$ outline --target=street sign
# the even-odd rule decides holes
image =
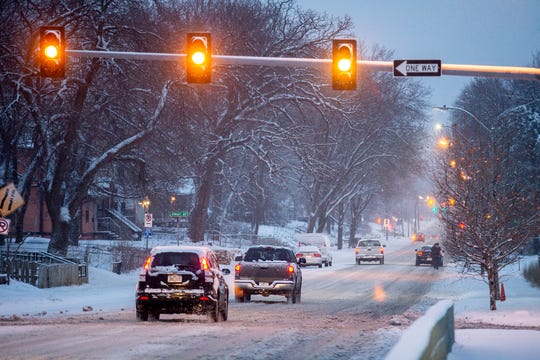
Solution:
[[[144,227],[147,228],[151,228],[152,226],[153,221],[153,217],[151,213],[145,213],[144,220]]]
[[[16,210],[20,207],[24,205],[24,201],[19,193],[13,183],[10,183],[0,189],[0,216],[6,216],[10,214]]]
[[[190,212],[188,211],[171,211],[170,213],[170,217],[188,217],[190,216]]]
[[[10,221],[9,219],[1,218],[0,219],[0,235],[8,235]]]
[[[441,60],[393,60],[393,74],[395,77],[412,76],[441,76]]]

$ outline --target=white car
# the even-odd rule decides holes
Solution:
[[[300,266],[317,266],[321,268],[323,264],[322,252],[318,247],[314,246],[307,245],[305,246],[300,246],[296,253],[296,258],[299,259],[303,258],[307,261]]]
[[[304,233],[297,235],[298,242],[298,246],[315,246],[319,248],[321,252],[323,264],[326,266],[331,266],[332,264],[333,258],[331,250],[331,245],[332,243],[330,239],[326,234],[318,233]]]

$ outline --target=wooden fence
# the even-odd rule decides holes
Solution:
[[[0,252],[0,271],[7,274],[9,278],[28,283],[39,288],[47,288],[61,286],[80,285],[84,283],[88,283],[88,268],[87,264],[82,263],[45,252],[19,252],[9,255],[5,252]]]

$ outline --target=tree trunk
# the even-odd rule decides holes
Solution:
[[[192,212],[189,230],[189,236],[192,242],[200,242],[204,241],[204,236],[206,228],[207,218],[207,212],[212,192],[212,188],[214,181],[215,161],[212,159],[208,159],[204,165],[204,169],[199,186],[197,189],[195,206]]]
[[[58,221],[52,221],[52,230],[51,239],[49,243],[48,252],[56,254],[63,256],[66,256],[69,243],[68,240],[68,236],[70,228],[70,222],[61,221],[57,220]]]
[[[343,247],[343,227],[345,214],[345,210],[343,204],[344,203],[340,203],[338,209],[338,233],[337,246],[340,251]]]
[[[487,272],[489,288],[490,298],[490,310],[495,311],[496,309],[496,300],[498,291],[497,288],[496,276],[497,272],[492,261],[491,260],[486,264],[487,266]]]

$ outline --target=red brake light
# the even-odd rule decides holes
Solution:
[[[421,256],[422,256],[423,252],[424,251],[418,251],[418,255]]]
[[[202,301],[208,301],[209,299],[209,297],[203,296],[199,297],[199,300]]]
[[[201,260],[201,268],[204,270],[209,270],[208,262],[206,258],[204,257],[202,257]]]
[[[240,271],[240,266],[241,268],[240,264],[236,264],[235,267],[235,271],[238,272]]]
[[[288,272],[290,273],[294,273],[295,269],[294,270],[294,266],[290,265],[288,267]]]
[[[150,265],[150,261],[151,263],[152,258],[150,255],[146,260],[144,266],[145,271]]]
[[[384,248],[381,247],[380,249],[380,253],[383,254],[384,254]]]
[[[148,295],[141,295],[139,298],[139,300],[143,301],[147,301],[149,299]]]
[[[314,253],[313,256],[316,257],[321,257],[321,254],[319,253]]]
[[[296,258],[302,258],[304,255],[302,253],[298,253],[297,255],[296,253]]]

